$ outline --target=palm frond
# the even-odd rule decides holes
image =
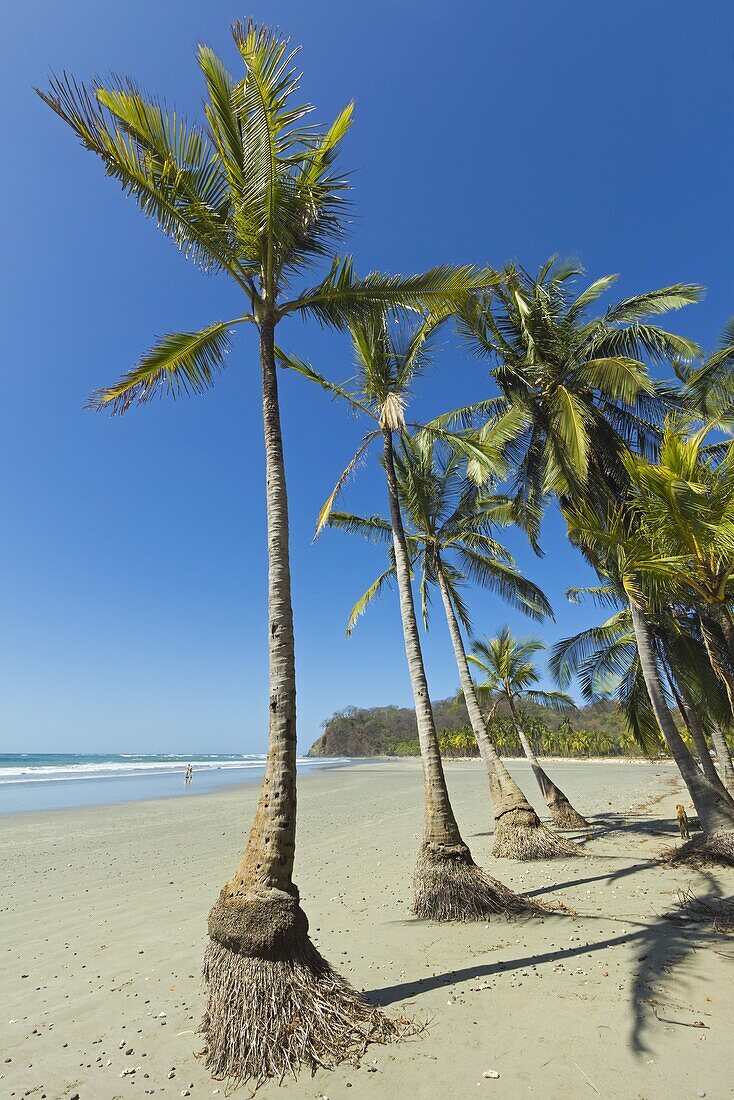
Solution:
[[[65,74],[60,78],[52,78],[47,91],[36,89],[37,94],[74,131],[84,147],[100,157],[108,175],[119,180],[124,192],[132,196],[146,215],[155,219],[160,229],[174,240],[185,256],[206,270],[223,269],[245,286],[222,213],[212,202],[212,187],[218,196],[221,190],[213,168],[209,175],[210,159],[206,144],[196,132],[185,128],[182,122],[159,117],[159,140],[164,133],[171,147],[164,153],[145,143],[139,134],[131,136],[132,126],[119,127],[112,112],[105,113],[102,103],[105,93],[97,84],[89,88]],[[189,159],[181,162],[176,158],[171,140],[173,134],[179,154],[183,147]],[[196,188],[202,177],[208,180],[203,194]],[[148,123],[159,109],[148,104]]]
[[[324,527],[328,522],[334,505],[347,482],[355,471],[370,444],[380,433],[376,430],[366,435],[356,452],[339,477],[333,490],[325,502],[318,514],[314,538],[318,538]]]
[[[531,690],[524,691],[524,698],[527,700],[545,708],[559,712],[566,712],[576,708],[576,703],[570,696],[563,692],[555,691]]]
[[[704,297],[706,292],[704,287],[697,284],[676,284],[625,299],[606,310],[605,321],[614,324],[626,324],[639,321],[645,317],[676,310],[701,301]]]
[[[366,611],[371,602],[380,596],[382,592],[395,576],[395,565],[391,564],[387,569],[380,574],[357,601],[351,610],[346,629],[346,635],[350,636],[358,620]]]
[[[232,327],[242,322],[242,318],[229,321],[216,323],[198,332],[186,332],[167,335],[142,357],[140,362],[112,386],[95,391],[89,398],[88,407],[94,409],[108,408],[114,414],[123,414],[133,405],[144,404],[156,396],[169,395],[175,397],[205,392],[214,384],[217,373],[223,369],[225,356],[229,349],[230,334]]]
[[[369,541],[388,545],[392,545],[392,526],[386,519],[376,515],[362,517],[354,514],[338,511],[330,511],[326,522],[328,526],[344,530],[352,534],[357,534]]]
[[[386,275],[373,271],[362,279],[356,278],[351,257],[335,258],[327,276],[319,285],[307,291],[283,308],[282,314],[294,313],[311,314],[324,325],[345,329],[354,318],[362,317],[367,319],[383,315],[386,310],[428,313],[436,321],[443,319],[457,310],[474,291],[494,284],[499,277],[496,272],[470,265],[460,266],[442,265],[416,275]]]
[[[333,395],[335,398],[339,398],[347,402],[353,410],[361,412],[375,419],[374,413],[367,404],[359,400],[356,394],[346,389],[346,387],[330,381],[320,374],[312,367],[293,353],[285,352],[281,347],[275,347],[276,356],[281,366],[294,371]]]

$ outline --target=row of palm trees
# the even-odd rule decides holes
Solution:
[[[556,828],[544,825],[507,769],[489,735],[464,638],[472,623],[463,590],[468,583],[480,583],[538,620],[552,610],[540,589],[521,575],[496,533],[510,522],[519,525],[537,548],[543,509],[558,501],[573,539],[602,577],[599,592],[631,617],[599,628],[602,645],[620,642],[614,631],[632,632],[636,649],[632,713],[642,729],[646,712],[642,688],[695,800],[711,852],[726,853],[734,832],[734,804],[709,768],[695,763],[673,723],[659,676],[662,661],[696,713],[705,681],[682,673],[675,646],[664,641],[668,615],[700,659],[701,644],[728,700],[734,687],[727,581],[719,577],[720,609],[697,612],[705,581],[702,564],[695,596],[671,527],[644,517],[664,416],[685,407],[711,416],[713,404],[727,405],[721,355],[694,371],[700,349],[649,320],[701,298],[700,287],[678,285],[630,298],[591,316],[590,307],[614,282],[606,276],[577,294],[578,267],[550,260],[534,278],[522,270],[443,265],[415,275],[356,274],[352,258],[337,253],[349,212],[349,180],[336,168],[336,156],[352,120],[351,104],[327,128],[310,124],[311,107],[299,101],[295,52],[280,34],[250,21],[232,27],[243,72],[235,77],[208,47],[198,49],[206,93],[203,125],[190,125],[128,80],[116,78],[86,86],[65,75],[38,93],[139,206],[200,268],[226,276],[242,294],[242,312],[197,331],[171,334],[156,344],[119,382],[92,395],[91,406],[121,413],[160,394],[200,394],[216,382],[237,329],[249,324],[258,336],[265,453],[268,566],[269,722],[267,761],[258,804],[241,861],[210,912],[204,970],[208,1001],[202,1027],[207,1065],[216,1076],[255,1081],[360,1055],[367,1042],[398,1039],[410,1025],[385,1017],[344,981],[313,946],[293,875],[296,832],[296,689],[286,480],[278,392],[279,365],[320,386],[367,420],[367,431],[318,518],[317,528],[341,527],[385,543],[388,565],[354,608],[350,627],[375,595],[395,581],[424,767],[424,831],[414,877],[413,912],[442,920],[480,919],[534,908],[476,865],[450,803],[426,677],[413,584],[417,576],[424,619],[432,590],[439,591],[474,735],[488,775],[495,822],[494,853],[535,859],[579,851],[555,830],[587,824],[542,767],[522,726],[516,692],[537,689],[501,636],[479,655],[489,685],[503,691]],[[408,404],[419,376],[429,365],[435,333],[453,320],[470,353],[486,359],[491,387],[481,401],[426,423],[411,420]],[[278,343],[278,324],[294,314],[350,335],[356,362],[353,383],[340,387]],[[377,443],[388,505],[386,518],[353,516],[336,508],[347,480]],[[561,679],[586,660],[596,640],[578,638],[558,658]],[[675,362],[681,381],[677,390],[652,381],[646,365]],[[727,459],[714,449],[700,459],[714,474]],[[547,702],[564,707],[568,698],[558,691]],[[701,718],[703,744],[714,712]],[[676,609],[661,594],[670,583]]]

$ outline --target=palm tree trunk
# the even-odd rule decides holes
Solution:
[[[542,767],[522,726],[512,697],[508,695],[508,701],[513,721],[525,755],[530,764],[544,799],[550,812],[553,825],[560,829],[568,829],[589,828],[589,823],[574,808],[565,794],[550,778]]]
[[[705,646],[712,669],[724,685],[732,714],[734,717],[734,678],[728,670],[717,639],[715,637],[705,616],[699,613],[698,618]],[[722,768],[726,787],[734,794],[734,764],[729,747],[721,730],[716,725],[711,733],[719,762]]]
[[[727,666],[727,654],[723,653],[719,639],[715,635],[706,616],[699,613],[699,621],[705,646],[711,666],[718,677],[725,687],[733,717],[734,715],[734,675]]]
[[[697,767],[678,730],[665,698],[655,657],[650,629],[640,608],[630,600],[632,622],[643,677],[655,716],[664,738],[685,783],[697,812],[705,836],[706,854],[715,859],[730,863],[734,862],[734,811],[715,787]]]
[[[734,796],[734,766],[730,749],[723,732],[717,723],[713,723],[711,729],[711,735],[713,744],[719,764],[722,769],[724,785],[732,796]]]
[[[389,501],[399,600],[405,648],[414,700],[424,779],[424,818],[423,839],[414,876],[414,895],[412,910],[418,916],[439,920],[485,919],[492,914],[516,910],[519,899],[502,885],[484,874],[473,861],[469,848],[462,839],[450,801],[441,759],[420,642],[412,588],[410,558],[401,515],[391,429],[383,427],[383,453]]]
[[[488,777],[494,817],[494,840],[492,854],[496,857],[507,857],[525,860],[579,854],[578,846],[552,832],[542,823],[496,751],[481,712],[469,666],[459,625],[439,560],[437,576],[460,679],[461,686],[470,721]]]
[[[704,730],[700,723],[693,704],[684,681],[676,682],[676,678],[666,669],[670,686],[676,700],[677,705],[692,739],[704,774],[731,803],[730,795],[717,771],[709,750]]]
[[[360,996],[323,959],[308,937],[308,922],[292,879],[295,849],[296,807],[296,686],[289,553],[288,513],[274,346],[274,322],[266,318],[260,326],[263,419],[265,440],[268,566],[269,712],[268,753],[257,809],[239,866],[221,891],[208,919],[209,943],[205,953],[203,974],[207,989],[207,1005],[200,1030],[206,1041],[206,1065],[214,1076],[261,1083],[268,1077],[294,1073],[303,1062],[312,1069],[358,1055],[370,1041],[389,1041],[405,1031],[405,1026],[390,1021]],[[293,1027],[294,1017],[301,1021],[298,1030]]]
[[[734,623],[728,608],[725,604],[717,604],[714,610],[714,614],[726,641],[730,661],[734,664]]]

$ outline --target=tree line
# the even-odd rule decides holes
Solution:
[[[351,208],[350,184],[336,157],[353,120],[351,103],[326,127],[312,123],[312,107],[300,99],[296,52],[280,33],[250,21],[232,27],[240,69],[233,75],[211,48],[200,46],[197,57],[205,88],[204,119],[191,123],[124,77],[83,84],[66,74],[38,94],[190,262],[225,279],[240,297],[241,307],[201,329],[164,336],[116,382],[92,394],[90,406],[119,414],[162,395],[198,395],[215,383],[239,332],[251,330],[258,343],[266,474],[269,688],[268,756],[258,805],[240,862],[210,911],[204,968],[207,1002],[202,1026],[206,1063],[214,1076],[255,1082],[360,1056],[368,1042],[400,1040],[411,1028],[374,1008],[315,949],[293,877],[296,830],[296,690],[287,487],[279,403],[279,372],[292,371],[342,404],[366,429],[316,520],[317,533],[329,526],[368,537],[385,550],[382,570],[353,608],[350,629],[376,596],[393,586],[397,594],[423,764],[425,813],[410,909],[419,918],[456,921],[534,912],[537,907],[478,866],[461,832],[445,781],[439,736],[422,656],[421,633],[435,599],[452,646],[472,732],[489,779],[494,825],[494,855],[525,859],[581,854],[566,830],[589,825],[549,774],[522,705],[526,699],[563,712],[573,703],[565,692],[575,674],[588,698],[615,696],[640,742],[662,736],[682,775],[703,827],[695,856],[734,863],[734,805],[726,741],[734,700],[734,628],[731,611],[734,456],[729,439],[734,328],[730,323],[712,354],[657,323],[660,316],[700,301],[702,287],[680,282],[598,307],[616,276],[585,282],[579,265],[553,258],[532,274],[519,265],[440,264],[419,274],[360,273],[353,257],[339,253]],[[516,525],[539,550],[542,514],[552,502],[560,508],[572,543],[598,574],[599,584],[584,594],[612,612],[597,628],[567,641],[551,655],[559,690],[540,691],[535,639],[516,639],[506,630],[475,637],[470,604],[472,588],[479,584],[539,622],[553,612],[539,585],[522,575],[502,541],[503,528]],[[435,366],[437,333],[451,326],[481,371],[476,402],[418,422],[410,405],[423,373]],[[295,316],[349,335],[355,364],[352,382],[341,386],[281,344],[281,321]],[[503,762],[496,726],[485,720],[486,695],[503,695],[513,729],[550,811],[543,823]],[[360,517],[337,507],[350,478],[367,460],[379,465],[386,514]],[[674,721],[673,706],[683,714],[695,756]],[[650,368],[665,369],[672,381],[657,382]]]
[[[571,715],[554,715],[533,704],[525,704],[523,713],[528,734],[537,752],[543,755],[570,757],[610,757],[648,758],[668,755],[662,739],[653,744],[641,745],[612,701],[601,700],[590,705],[576,708]],[[420,756],[414,710],[392,706],[369,708],[346,707],[323,723],[323,732],[306,754],[314,757],[325,756],[368,757],[373,756]],[[439,733],[439,744],[443,756],[478,757],[479,751],[463,699],[460,695],[432,702]],[[500,703],[492,718],[485,709],[490,735],[501,755],[519,757],[523,755],[521,743],[507,711]],[[681,728],[681,718],[676,714],[676,720]]]

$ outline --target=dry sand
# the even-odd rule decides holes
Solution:
[[[518,890],[552,903],[561,899],[578,913],[510,923],[436,925],[409,918],[410,874],[420,832],[421,788],[417,761],[366,764],[301,777],[297,878],[315,939],[328,959],[386,1010],[430,1017],[430,1027],[421,1037],[395,1047],[371,1047],[359,1068],[347,1067],[264,1088],[259,1096],[343,1099],[615,1097],[627,1100],[674,1100],[699,1096],[727,1100],[734,1096],[734,939],[713,936],[706,927],[663,920],[683,888],[709,898],[734,894],[734,871],[708,873],[659,867],[654,855],[675,841],[673,819],[680,788],[672,768],[661,765],[563,763],[550,770],[595,827],[583,858],[531,864],[492,861],[492,873]],[[146,1096],[224,1096],[224,1085],[211,1080],[194,1057],[203,996],[199,975],[207,911],[238,857],[258,791],[254,784],[213,795],[0,818],[0,1096],[92,1100]],[[476,762],[460,762],[446,768],[457,815],[477,861],[489,866],[490,822],[485,780]],[[528,792],[532,789],[526,768],[512,765]]]

